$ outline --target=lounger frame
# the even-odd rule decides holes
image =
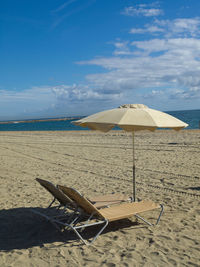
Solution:
[[[47,190],[52,194],[54,198],[46,210],[55,210],[56,214],[52,216],[40,212],[32,209],[33,212],[43,217],[47,220],[51,222],[58,230],[72,230],[84,244],[88,245],[93,243],[97,238],[103,231],[107,226],[110,221],[121,220],[119,219],[128,218],[134,216],[150,226],[153,226],[158,224],[163,213],[164,209],[164,205],[155,205],[153,202],[149,201],[150,204],[154,204],[153,207],[149,206],[149,208],[145,209],[138,210],[138,212],[134,212],[126,214],[121,217],[117,218],[113,218],[105,215],[105,211],[115,210],[119,208],[127,207],[141,206],[142,202],[122,203],[124,204],[116,203],[114,207],[98,209],[87,199],[83,195],[73,188],[68,187],[59,185],[56,187],[51,183],[45,180],[37,178],[36,180]],[[138,213],[159,208],[159,206],[161,210],[155,224],[148,221],[139,215]],[[96,225],[103,225],[97,232],[91,240],[84,239],[82,233],[84,229]],[[57,199],[60,205],[54,206],[53,205]]]
[[[70,222],[66,223],[57,221],[57,223],[63,225],[66,229],[70,229],[74,231],[77,236],[81,239],[83,243],[87,245],[92,244],[108,225],[109,221],[107,218],[102,216],[101,213],[104,209],[100,210],[98,210],[90,203],[76,190],[75,189],[61,186],[57,185],[59,189],[64,191],[71,198],[75,201],[77,201],[77,198],[73,199],[73,194],[72,196],[71,192],[74,192],[76,196],[80,197],[80,199],[82,199],[89,205],[89,211],[91,207],[94,211],[90,214],[89,212],[86,212],[87,208],[87,206],[85,211],[82,206],[80,202],[76,202],[79,207],[79,214]],[[103,224],[99,231],[97,231],[96,235],[89,241],[84,239],[82,234],[81,233],[84,229],[90,226],[99,225]],[[150,226],[153,226],[158,224],[162,215],[164,210],[164,206],[160,204],[159,206],[161,210],[155,224],[151,223],[136,213],[132,215],[141,220]],[[131,204],[132,206],[137,205],[137,202],[132,202]],[[82,218],[88,218],[83,222],[82,223]],[[123,204],[119,205],[117,206],[123,206]],[[93,222],[93,219],[95,219],[95,222]]]

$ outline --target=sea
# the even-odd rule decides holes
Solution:
[[[29,121],[25,122],[20,122],[16,121],[11,123],[3,124],[0,123],[0,131],[63,131],[84,130],[88,130],[88,128],[85,128],[72,124],[72,122],[79,118],[73,117],[73,119],[66,120],[62,121],[63,120],[55,121],[37,121],[37,120],[33,122]],[[186,129],[199,129],[200,127],[200,110],[184,110],[180,111],[171,111],[165,112],[183,121],[189,125]]]

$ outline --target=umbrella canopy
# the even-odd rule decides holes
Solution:
[[[84,127],[88,127],[93,130],[98,130],[103,132],[107,132],[116,126],[117,126],[126,131],[132,132],[133,136],[133,199],[135,202],[136,196],[135,173],[134,145],[134,132],[141,130],[148,130],[153,131],[157,128],[171,128],[175,130],[179,130],[188,126],[189,125],[176,118],[170,115],[163,112],[148,108],[148,107],[142,104],[127,104],[119,107],[119,108],[103,111],[92,115],[77,121],[73,122],[76,126],[77,125]]]
[[[163,112],[148,108],[148,107],[142,104],[127,104],[119,107],[119,108],[103,111],[74,122],[74,124],[85,127],[88,127],[93,130],[99,130],[105,132],[111,130],[114,126],[118,126],[124,130],[131,132],[141,130],[149,130],[153,131],[157,128],[172,128],[176,130],[183,128],[189,125],[176,118],[170,115]]]

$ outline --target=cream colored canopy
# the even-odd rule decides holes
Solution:
[[[127,104],[119,107],[119,108],[103,111],[74,122],[73,123],[80,126],[84,127],[88,127],[93,130],[98,130],[103,132],[107,132],[113,128],[113,127],[117,126],[128,132],[132,132],[133,140],[133,201],[136,201],[136,192],[135,169],[134,146],[134,131],[144,130],[148,130],[153,131],[157,128],[171,128],[175,130],[179,130],[188,126],[189,125],[176,118],[163,112],[148,108],[148,107],[142,104]]]
[[[110,131],[113,127],[118,126],[124,130],[131,132],[141,130],[149,130],[153,131],[157,128],[171,128],[177,130],[181,129],[189,125],[176,118],[170,115],[163,112],[148,108],[148,107],[142,104],[127,104],[119,107],[119,108],[103,111],[74,122],[74,124],[84,127],[88,127],[93,130],[98,130],[104,132]]]

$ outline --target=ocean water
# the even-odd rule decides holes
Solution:
[[[21,123],[16,123],[0,124],[0,131],[61,131],[80,130],[88,130],[87,128],[83,128],[79,126],[74,126],[71,122],[77,119],[72,119],[74,120],[58,121],[49,121]],[[200,117],[200,110],[187,110],[183,111],[173,111],[165,112],[183,121],[190,125],[185,129],[199,129]]]
[[[183,111],[173,111],[165,112],[183,121],[190,125],[185,129],[199,129],[200,127],[200,110],[187,110]]]

